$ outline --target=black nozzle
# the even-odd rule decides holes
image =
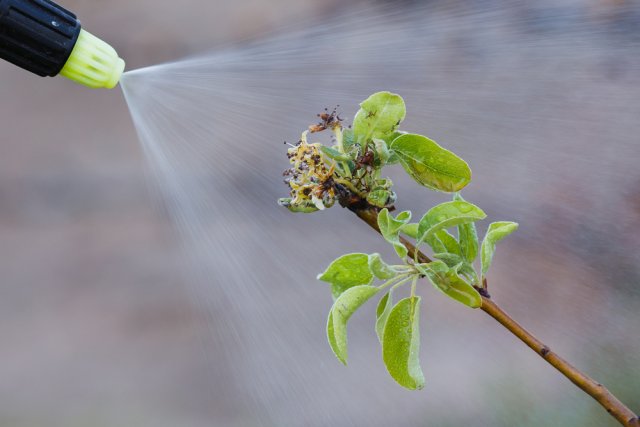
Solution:
[[[70,56],[78,38],[81,28],[80,22],[73,13],[48,0],[0,0],[0,57],[22,68],[41,76],[56,76],[62,69]]]

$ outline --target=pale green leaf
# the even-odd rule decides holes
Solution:
[[[349,128],[342,129],[343,145],[344,149],[345,147],[345,151],[349,151],[352,148],[356,141],[354,135],[353,130]]]
[[[378,189],[372,191],[368,193],[366,199],[369,204],[377,207],[381,208],[392,205],[395,201],[395,197],[394,193],[388,190],[384,189]]]
[[[415,264],[416,269],[423,275],[427,276],[431,274],[444,274],[450,270],[450,267],[444,262],[439,260],[437,261],[433,261],[429,263],[425,263]]]
[[[478,277],[476,272],[472,265],[465,260],[464,258],[457,254],[445,253],[438,253],[434,254],[434,259],[440,260],[446,263],[449,268],[451,268],[459,274],[461,274],[468,278],[472,283],[479,283]]]
[[[465,261],[459,254],[454,254],[446,252],[444,253],[436,253],[432,256],[436,259],[443,261],[450,268],[454,267]]]
[[[424,378],[419,361],[420,338],[419,333],[419,315],[420,297],[404,298],[396,304],[389,314],[384,327],[382,343],[383,360],[388,371],[394,380],[404,387],[414,390],[424,388]]]
[[[392,291],[390,291],[379,301],[376,312],[377,316],[375,327],[376,333],[380,342],[382,342],[384,329],[385,324],[393,306],[392,301]]]
[[[471,181],[471,171],[466,162],[450,151],[443,148],[433,141],[425,136],[413,134],[406,134],[398,137],[391,143],[390,148],[397,156],[407,173],[422,185],[437,191],[454,192],[461,190]]]
[[[383,261],[379,253],[375,253],[370,255],[369,256],[369,268],[375,277],[382,280],[386,280],[390,279],[394,277],[398,274],[397,271]]]
[[[352,125],[353,133],[356,139],[365,143],[375,138],[383,138],[388,135],[393,133],[404,119],[406,113],[406,109],[404,101],[399,95],[388,92],[379,92],[372,95],[360,104],[360,108],[355,117]]]
[[[479,248],[478,238],[475,223],[471,222],[458,225],[458,237],[460,248],[460,253],[469,263],[473,263],[477,256]],[[465,201],[459,193],[454,194],[454,201]]]
[[[418,237],[420,241],[427,241],[439,231],[444,229],[462,224],[480,220],[486,217],[485,213],[481,209],[474,205],[467,202],[459,201],[452,201],[443,203],[432,208],[427,212],[419,222]]]
[[[377,138],[373,140],[377,157],[378,162],[377,166],[384,166],[387,162],[390,157],[390,152],[387,143],[381,139]]]
[[[456,254],[460,254],[461,252],[460,246],[456,238],[452,235],[445,229],[440,229],[442,230],[437,231],[434,235],[437,239],[441,241],[444,247],[448,253]]]
[[[340,295],[335,302],[329,313],[327,324],[327,335],[329,343],[335,355],[342,363],[346,365],[348,356],[347,345],[347,322],[354,312],[379,291],[376,287],[365,285],[350,288]]]
[[[424,241],[431,247],[434,252],[439,253],[445,253],[448,251],[447,250],[443,243],[437,238],[435,234],[432,234],[431,236],[425,237],[421,239],[417,239],[417,243],[418,245],[422,243]]]
[[[386,208],[380,211],[378,215],[378,224],[381,234],[387,241],[393,245],[398,255],[402,258],[406,257],[408,252],[406,247],[401,242],[399,236],[400,231],[403,226],[408,223],[411,218],[411,212],[407,211],[401,212],[395,219],[388,211]]]
[[[495,222],[490,224],[482,244],[481,252],[482,274],[483,278],[485,276],[491,265],[497,243],[504,238],[518,229],[518,223],[504,221],[502,222]]]
[[[305,201],[302,203],[292,204],[292,198],[281,198],[278,200],[278,204],[286,208],[290,211],[296,213],[311,213],[315,212],[319,210],[315,205],[315,204],[310,201]]]
[[[407,134],[407,132],[401,131],[396,131],[392,133],[383,138],[387,145],[387,147],[390,147],[391,143],[398,137],[402,135]],[[396,153],[389,149],[390,155],[391,156],[387,159],[386,164],[389,165],[399,163],[399,159]]]
[[[447,253],[460,254],[460,249],[459,244],[455,237],[445,230],[443,229],[424,237],[426,238],[422,239],[431,247],[434,252],[441,253]],[[419,230],[417,234],[419,235]]]
[[[400,231],[406,235],[410,237],[415,239],[417,237],[418,231],[418,224],[416,223],[409,223],[402,226]]]
[[[373,275],[369,268],[369,255],[362,253],[353,253],[344,255],[333,261],[325,271],[317,277],[320,280],[331,284],[332,292],[334,299],[348,289],[355,286],[369,284],[373,279]]]
[[[427,276],[436,289],[455,300],[471,308],[479,308],[482,304],[482,299],[480,295],[474,287],[458,276],[455,270],[450,268],[442,261],[436,261],[428,264],[422,264],[416,265],[420,272]]]
[[[323,153],[325,155],[331,159],[338,161],[348,161],[352,159],[349,155],[342,153],[338,150],[333,148],[322,145],[321,144],[320,149]]]

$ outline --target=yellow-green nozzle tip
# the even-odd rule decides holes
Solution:
[[[124,70],[125,66],[125,62],[120,58],[115,50],[110,45],[86,31],[82,29],[70,56],[60,73],[62,75],[76,82],[91,88],[106,88],[111,89],[117,85]]]

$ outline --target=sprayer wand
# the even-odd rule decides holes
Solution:
[[[0,57],[26,70],[43,77],[61,75],[88,87],[95,88],[112,88],[116,86],[124,70],[125,63],[110,45],[81,28],[81,24],[76,15],[49,0],[0,0]]]

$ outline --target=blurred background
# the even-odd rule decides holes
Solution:
[[[342,77],[339,67],[301,97],[309,111],[295,112],[285,97],[274,97],[272,119],[239,149],[250,171],[235,175],[225,165],[229,148],[209,157],[211,193],[201,199],[211,211],[197,213],[198,227],[176,222],[176,212],[195,202],[158,189],[120,90],[92,91],[62,79],[41,79],[4,62],[0,62],[0,125],[3,131],[0,179],[0,426],[398,426],[616,426],[602,409],[486,315],[454,304],[427,288],[422,329],[426,390],[412,393],[398,388],[384,371],[372,325],[374,306],[355,316],[350,327],[350,366],[346,369],[334,359],[325,341],[324,324],[331,301],[328,289],[314,278],[335,256],[352,251],[379,251],[391,257],[382,241],[354,216],[338,208],[311,216],[292,215],[274,203],[287,192],[280,175],[287,166],[282,140],[294,141],[321,108],[340,102],[349,120],[359,101],[377,90],[397,90],[407,99],[408,119],[405,128],[425,133],[468,160],[475,176],[464,197],[482,206],[490,220],[516,220],[521,229],[499,246],[489,282],[494,299],[549,346],[606,386],[636,412],[640,411],[640,136],[640,3],[631,0],[483,1],[448,0],[375,2],[266,0],[154,2],[146,0],[60,1],[79,16],[85,28],[113,45],[131,69],[172,61],[284,30],[299,22],[323,25],[349,16],[345,23],[368,24],[358,17],[360,10],[402,23],[396,15],[425,17],[413,30],[430,34],[432,47],[420,51],[429,65],[419,79],[371,85],[364,75],[344,97],[330,85]],[[400,207],[423,211],[444,198],[424,191],[393,169]],[[247,96],[245,117],[266,113]],[[351,39],[333,41],[346,53]],[[332,44],[308,47],[331,52]]]

